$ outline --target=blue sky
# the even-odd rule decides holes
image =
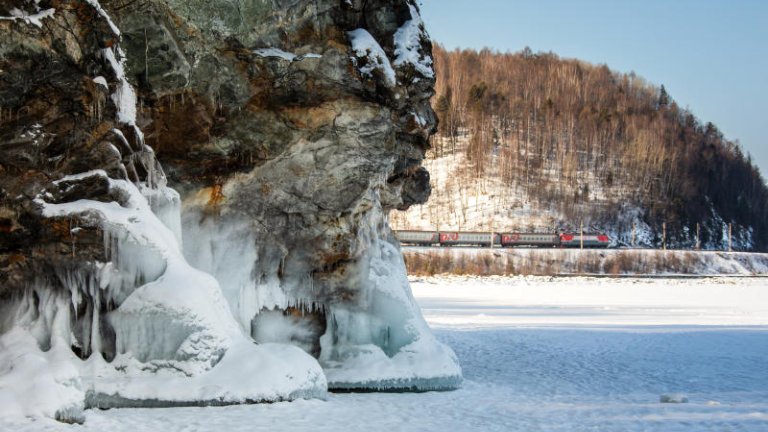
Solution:
[[[633,71],[655,85],[663,84],[679,105],[687,108],[703,122],[712,121],[729,139],[738,140],[759,167],[764,177],[768,177],[768,20],[768,0],[445,0],[419,0],[427,30],[433,38],[448,48],[491,48],[501,51],[518,51],[529,45],[533,51],[551,51],[562,57],[576,58],[597,64],[606,63],[611,69],[623,72]]]

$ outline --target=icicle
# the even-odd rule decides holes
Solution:
[[[85,354],[91,352],[91,340],[92,330],[91,332],[92,319],[87,319],[92,317],[93,311],[93,306],[91,302],[86,302],[86,309],[84,317],[82,324],[83,325],[81,334],[82,344],[82,352],[85,356]]]
[[[96,284],[92,283],[88,283],[89,289],[92,293],[93,309],[91,331],[91,353],[101,353],[102,349],[101,343],[100,324],[101,294],[101,289]]]

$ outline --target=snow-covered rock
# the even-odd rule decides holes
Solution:
[[[84,402],[85,392],[80,374],[76,367],[77,359],[64,339],[58,338],[54,339],[52,346],[45,351],[41,350],[35,337],[27,330],[20,327],[15,327],[0,336],[0,417],[7,420],[33,417],[47,417],[70,423],[82,423],[84,419]]]
[[[367,30],[363,29],[357,29],[349,32],[349,36],[355,56],[354,58],[360,72],[365,78],[375,78],[375,73],[379,73],[386,87],[394,87],[396,84],[396,77],[395,72],[386,54],[379,44]]]

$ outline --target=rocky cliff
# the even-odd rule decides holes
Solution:
[[[42,369],[53,370],[49,382],[72,393],[33,413],[77,420],[81,406],[139,406],[235,403],[310,397],[331,389],[454,389],[462,379],[452,351],[433,338],[411,296],[400,253],[387,224],[388,212],[424,202],[429,195],[429,175],[420,164],[437,121],[429,104],[434,84],[429,40],[413,0],[215,1],[88,1],[0,0],[0,281],[2,351],[34,357]],[[0,356],[11,369],[20,356]],[[153,378],[162,374],[164,386],[152,386]]]

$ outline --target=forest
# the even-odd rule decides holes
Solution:
[[[516,53],[500,53],[489,50],[447,50],[435,44],[434,55],[437,83],[433,104],[440,121],[431,154],[435,159],[459,151],[466,159],[461,175],[466,182],[492,175],[508,187],[522,189],[539,208],[555,209],[562,221],[588,220],[595,229],[611,229],[628,238],[632,223],[625,213],[639,208],[640,220],[648,226],[666,225],[669,234],[663,239],[656,234],[648,246],[658,246],[663,240],[672,246],[714,248],[726,240],[728,223],[741,241],[739,248],[764,250],[768,244],[768,189],[758,169],[737,142],[726,139],[714,124],[697,119],[690,111],[681,107],[663,85],[658,87],[633,73],[618,73],[603,65],[594,65],[578,60],[561,58],[552,53],[534,53],[528,48]]]

